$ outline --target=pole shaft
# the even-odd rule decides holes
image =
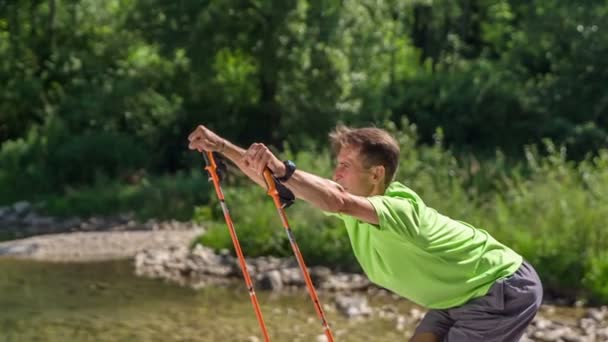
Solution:
[[[266,342],[269,342],[270,340],[260,307],[253,286],[240,245],[229,211],[225,203],[224,196],[221,188],[217,171],[217,166],[212,152],[206,152],[205,158],[207,165],[205,168],[208,172],[214,185],[216,193],[220,202],[226,223],[228,227],[231,237],[245,281],[256,316]]]
[[[309,294],[313,302],[314,306],[323,328],[328,342],[334,342],[333,336],[315,289],[303,258],[289,224],[284,208],[282,206],[278,192],[275,185],[273,177],[268,169],[266,169],[263,174],[268,188],[268,193],[272,198],[287,234],[293,251],[304,278]]]

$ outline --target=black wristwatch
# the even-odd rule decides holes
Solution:
[[[296,170],[296,166],[294,162],[290,160],[286,160],[282,162],[285,166],[286,170],[285,175],[281,177],[277,177],[277,180],[281,182],[285,182],[290,179],[290,178]]]

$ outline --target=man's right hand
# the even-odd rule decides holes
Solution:
[[[224,152],[225,147],[226,143],[225,140],[204,126],[200,125],[188,136],[189,144],[189,149],[193,150],[197,150],[200,152],[206,151],[211,152]]]

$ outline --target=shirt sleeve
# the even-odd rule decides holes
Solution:
[[[374,208],[378,217],[380,229],[390,231],[406,239],[412,240],[416,239],[420,232],[420,225],[417,207],[411,200],[405,198],[382,196],[375,196],[367,198]]]

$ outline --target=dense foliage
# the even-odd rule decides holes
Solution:
[[[440,211],[485,228],[531,260],[538,267],[549,290],[608,301],[608,242],[602,226],[608,216],[608,96],[604,89],[608,81],[608,4],[600,1],[442,0],[385,1],[245,0],[107,0],[0,0],[0,205],[23,199],[44,202],[46,210],[57,215],[84,215],[132,210],[143,216],[193,218],[216,221],[204,241],[219,248],[231,246],[201,169],[201,157],[187,151],[185,137],[196,124],[203,123],[243,146],[259,140],[273,145],[284,154],[295,154],[299,165],[329,176],[332,162],[325,146],[328,131],[339,121],[357,126],[373,124],[391,129],[399,138],[404,152],[399,178]],[[247,254],[288,254],[286,242],[270,203],[261,200],[263,191],[231,176],[225,187]],[[354,267],[345,233],[338,222],[300,203],[290,213],[304,253],[312,262]]]

